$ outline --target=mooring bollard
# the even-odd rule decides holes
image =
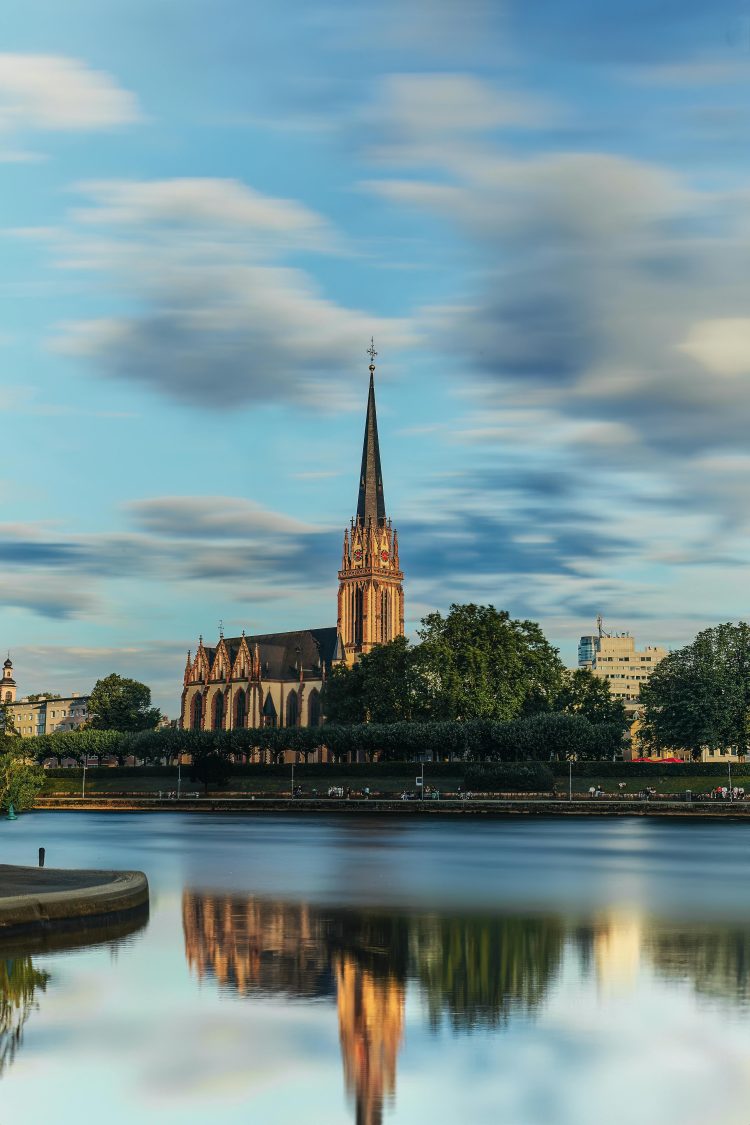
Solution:
[[[39,857],[38,866],[43,869],[45,862],[45,847],[39,847],[38,852]]]

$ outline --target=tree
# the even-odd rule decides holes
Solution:
[[[44,700],[58,700],[62,698],[60,694],[48,692],[43,692],[31,694],[25,697],[28,701],[33,702]]]
[[[0,703],[0,735],[15,737],[19,737],[19,732],[15,725],[14,715],[11,702],[4,701]]]
[[[193,755],[193,759],[190,768],[190,779],[203,784],[205,794],[208,795],[209,785],[220,787],[226,786],[231,775],[231,764],[226,754],[212,748],[198,749]]]
[[[332,670],[324,689],[323,708],[328,720],[337,723],[393,723],[423,717],[426,696],[419,651],[412,648],[407,637],[398,637],[388,643],[376,646],[351,666],[340,665]]]
[[[570,714],[581,715],[594,724],[603,723],[615,723],[625,730],[628,721],[623,702],[612,695],[607,681],[595,675],[587,669],[582,668],[571,671],[566,671],[561,688],[554,705],[554,710]]]
[[[154,729],[160,718],[160,711],[156,708],[151,708],[151,691],[145,684],[113,673],[106,677],[97,681],[91,694],[88,705],[91,727],[98,730],[136,731]]]
[[[645,745],[656,748],[687,751],[697,758],[704,747],[713,750],[734,750],[741,756],[746,756],[750,742],[750,625],[740,622],[723,624],[701,631],[692,643],[668,655],[655,669],[641,692],[643,712],[640,736]]]
[[[12,804],[17,811],[33,807],[37,795],[44,785],[44,772],[38,765],[28,762],[20,746],[0,755],[0,806],[7,809]]]
[[[537,623],[524,620],[513,620],[506,611],[499,611],[493,606],[451,605],[448,615],[430,614],[422,621],[418,661],[428,697],[427,708],[431,718],[466,720],[480,718],[510,720],[520,715],[549,710],[560,690],[564,669],[557,650],[548,643]]]
[[[333,667],[328,675],[323,689],[321,703],[327,723],[340,724],[361,723],[365,721],[365,709],[361,661],[351,666],[340,664]]]

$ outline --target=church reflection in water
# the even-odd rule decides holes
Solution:
[[[356,1106],[356,1121],[362,1125],[379,1125],[385,1102],[395,1094],[397,1056],[402,1039],[408,944],[407,927],[389,916],[347,911],[314,909],[307,905],[276,902],[258,898],[225,896],[186,891],[183,896],[183,921],[187,961],[198,977],[214,976],[219,985],[245,995],[281,995],[291,999],[327,999],[337,1004],[340,1038],[346,1084]]]
[[[416,980],[423,995],[430,1025],[435,1029],[446,1019],[454,1029],[469,1031],[476,1027],[493,1027],[505,1022],[512,1011],[531,1011],[541,1002],[560,961],[563,944],[562,926],[558,920],[493,917],[464,918],[314,907],[255,898],[184,892],[183,917],[187,961],[198,978],[213,977],[219,985],[245,995],[282,995],[291,999],[329,999],[336,1002],[345,1082],[355,1106],[357,1125],[380,1125],[385,1105],[395,1096],[397,1059],[404,1035],[404,1013],[407,979]]]

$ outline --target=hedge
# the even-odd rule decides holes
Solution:
[[[554,775],[549,766],[538,762],[531,762],[527,764],[494,764],[486,766],[470,765],[465,770],[465,785],[467,789],[482,792],[551,792],[554,787]]]
[[[727,778],[728,773],[728,763],[657,763],[590,761],[572,761],[573,777],[624,778],[690,777],[694,776],[719,777]],[[549,764],[555,777],[568,779],[569,774],[569,763],[554,762]],[[733,775],[740,777],[750,776],[750,762],[731,762]]]
[[[295,763],[294,768],[295,779],[330,777],[333,771],[338,777],[351,779],[379,777],[402,779],[406,776],[416,779],[421,769],[421,763],[412,761],[387,761],[375,763]],[[176,765],[168,766],[88,767],[86,771],[87,779],[110,779],[131,778],[135,776],[177,778],[178,770]],[[231,765],[231,777],[246,778],[255,777],[289,779],[291,775],[291,764],[238,764]],[[463,777],[465,763],[436,763],[426,762],[424,772],[425,780]],[[82,779],[83,770],[79,767],[60,768],[54,767],[45,770],[45,776],[55,779],[72,778]],[[187,777],[188,765],[182,767],[182,777]]]

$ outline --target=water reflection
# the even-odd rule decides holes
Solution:
[[[47,953],[77,950],[94,946],[107,945],[113,953],[147,925],[149,913],[147,904],[124,919],[108,922],[99,921],[92,926],[78,921],[75,928],[60,928],[0,941],[0,1078],[13,1062],[22,1043],[24,1027],[31,1013],[39,1008],[39,993],[45,993],[52,976],[49,972],[35,967],[30,953]]]
[[[511,1021],[539,1014],[569,952],[576,958],[581,978],[592,977],[603,994],[622,994],[634,990],[645,973],[690,986],[698,995],[739,1006],[750,999],[750,930],[719,925],[681,926],[640,916],[637,912],[609,912],[585,923],[555,915],[461,915],[331,908],[254,897],[185,891],[182,911],[187,963],[199,978],[214,978],[221,988],[247,996],[271,996],[336,1003],[345,1085],[355,1105],[356,1125],[380,1125],[385,1107],[395,1096],[398,1054],[403,1042],[406,989],[413,984],[422,998],[427,1024],[436,1033],[443,1024],[460,1033],[506,1027]]]
[[[436,1031],[445,1016],[455,1030],[466,1031],[503,1024],[513,1011],[531,1013],[542,1003],[561,960],[565,932],[558,918],[464,917],[407,914],[403,912],[324,908],[245,897],[186,891],[183,896],[183,923],[187,963],[200,979],[213,975],[220,986],[245,995],[282,995],[292,999],[336,999],[345,1083],[355,1105],[357,1125],[380,1125],[385,1104],[395,1096],[397,1057],[403,1039],[406,986],[410,978],[416,982],[424,999],[430,1026]]]
[[[405,985],[408,964],[409,932],[406,918],[362,911],[317,909],[305,904],[290,904],[255,898],[185,892],[183,896],[183,923],[187,963],[200,979],[212,975],[221,986],[245,995],[281,995],[292,999],[336,1000],[345,1082],[355,1104],[357,1125],[380,1125],[385,1101],[395,1093],[397,1056],[403,1033]]]
[[[417,919],[413,924],[413,960],[415,972],[426,1001],[430,1025],[436,1029],[446,1016],[454,1030],[470,1031],[478,1027],[495,1027],[505,1022],[513,1012],[530,1014],[543,1002],[551,981],[559,967],[563,947],[564,931],[560,919],[552,917],[429,917]]]
[[[13,1061],[21,1044],[24,1026],[31,1012],[39,1004],[35,999],[36,990],[45,991],[49,978],[49,974],[35,969],[30,956],[9,957],[0,963],[0,1077]]]

